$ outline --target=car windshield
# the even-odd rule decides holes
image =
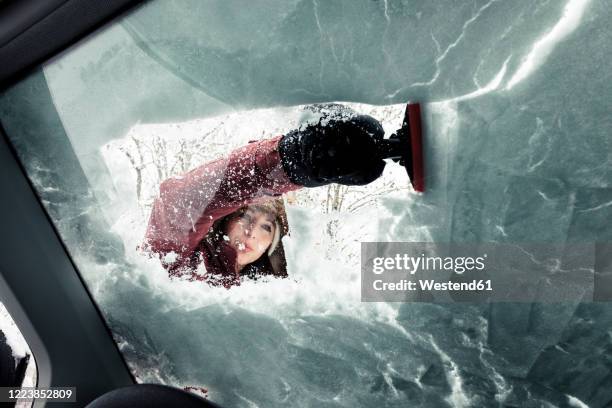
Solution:
[[[373,299],[363,291],[362,262],[368,262],[369,243],[458,243],[475,245],[473,266],[483,259],[481,245],[527,243],[565,246],[610,241],[612,208],[609,132],[610,81],[596,68],[611,40],[607,7],[587,0],[498,2],[319,1],[196,1],[172,2],[156,0],[144,4],[60,54],[0,95],[0,112],[4,128],[137,381],[180,386],[228,407],[326,406],[457,407],[502,405],[603,406],[612,401],[608,330],[612,311],[608,303],[591,303],[598,290],[573,283],[568,290],[519,289],[500,301],[453,302],[453,297],[408,299],[405,294]],[[416,145],[403,144],[397,155],[380,156],[378,136],[401,138],[407,102],[421,101],[426,192],[416,193],[410,178]],[[359,127],[365,148],[338,141],[333,145],[316,135],[334,133],[347,123]],[[583,270],[593,271],[593,262],[605,265],[605,249],[596,246]],[[552,271],[564,272],[565,263],[530,258]],[[505,284],[510,286],[522,269],[515,265]]]

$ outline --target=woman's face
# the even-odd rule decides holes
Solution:
[[[231,218],[227,226],[226,236],[229,238],[229,242],[237,251],[237,264],[241,267],[253,262],[260,258],[267,250],[273,240],[275,229],[274,218],[268,214],[248,208],[243,214]]]

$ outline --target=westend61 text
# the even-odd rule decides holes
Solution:
[[[401,280],[398,282],[384,282],[381,280],[375,280],[373,283],[374,290],[379,291],[413,291],[417,290],[430,291],[432,290],[437,291],[493,291],[491,280],[473,280],[469,282],[455,282],[449,281],[443,282],[439,282],[429,279],[422,279],[417,281]]]

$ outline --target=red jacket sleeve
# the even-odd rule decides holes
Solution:
[[[192,256],[214,222],[244,206],[267,196],[276,196],[301,187],[290,182],[282,168],[277,148],[280,137],[254,142],[234,151],[226,158],[219,159],[196,168],[183,175],[167,179],[161,183],[159,196],[154,203],[145,238],[145,249],[163,256],[174,252],[177,257],[172,263],[161,262],[168,269],[176,269]]]

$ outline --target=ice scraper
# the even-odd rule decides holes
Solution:
[[[425,188],[424,172],[423,149],[421,126],[420,103],[410,103],[407,104],[403,121],[401,128],[399,129],[387,139],[383,139],[378,152],[380,158],[389,158],[405,167],[414,190],[420,192],[424,192]]]

